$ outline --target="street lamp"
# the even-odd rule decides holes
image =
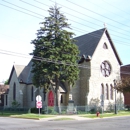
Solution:
[[[115,114],[117,114],[116,101],[116,80],[114,78],[114,82],[115,94]]]

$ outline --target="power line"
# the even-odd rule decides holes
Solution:
[[[87,65],[83,65],[77,64],[79,65],[75,64],[66,63],[63,61],[58,61],[47,58],[44,58],[35,56],[33,57],[29,55],[21,53],[14,52],[5,50],[1,50],[0,48],[0,54],[10,55],[19,57],[32,59],[40,61],[44,61],[49,63],[62,64],[70,66],[76,66],[80,68],[85,68],[89,69],[91,68]],[[121,74],[130,74],[130,72],[126,71],[121,71]],[[98,67],[93,67],[93,69],[101,70]]]
[[[127,27],[130,27],[130,26],[124,24],[119,22],[107,17],[102,15],[98,13],[88,9],[73,2],[69,0],[65,0],[79,7],[89,11],[93,13],[108,19],[117,23],[121,25],[123,25]]]
[[[96,29],[94,28],[93,28],[84,24],[78,22],[71,19],[69,19],[69,20],[79,24],[83,26],[90,27],[88,28]],[[22,0],[20,0],[20,1],[32,6],[36,7],[37,8],[42,9],[29,3]],[[33,0],[39,3],[49,7],[49,6],[43,3],[36,0]],[[115,40],[122,43],[124,41]],[[130,40],[130,39],[126,39],[125,37],[126,40]],[[120,37],[119,35],[118,37]],[[85,30],[85,32],[86,32],[86,31]],[[115,34],[115,36],[116,36],[116,35]]]
[[[0,50],[0,51],[5,52],[12,53],[20,55],[29,56],[29,55],[21,53],[13,52],[14,51],[9,51],[1,49]]]
[[[83,15],[90,18],[100,22],[102,23],[104,22],[98,19],[96,19],[92,17],[87,15],[80,12],[78,12],[78,11],[68,7],[58,3],[60,5],[68,9]],[[107,24],[115,28],[125,31],[128,31],[123,29],[122,29],[118,27],[114,26],[110,24]],[[38,1],[39,0],[33,0],[39,3],[42,3]],[[49,0],[52,1],[54,4],[54,1],[53,0]],[[43,2],[42,4],[44,4]],[[95,23],[94,22],[94,24],[95,24]]]
[[[11,3],[4,0],[3,1],[17,7],[28,11],[37,14],[37,15],[43,16],[44,15],[38,14],[39,13],[34,12]],[[36,7],[40,9],[42,9],[29,3],[25,2],[24,1],[20,0],[21,1],[23,2],[30,5]],[[86,26],[87,25],[82,24],[78,22],[77,23]],[[73,20],[70,21],[77,22]],[[130,40],[130,39],[127,39],[125,38],[126,40]],[[39,2],[35,0],[34,1]],[[44,5],[49,6],[45,4]],[[47,11],[43,9],[42,10]],[[87,27],[89,27],[87,26]],[[41,2],[40,2],[41,3]],[[43,3],[42,4],[43,4]],[[45,16],[44,16],[45,17]],[[94,28],[93,28],[94,29]],[[119,37],[119,36],[118,37]]]
[[[129,13],[121,9],[116,6],[114,6],[114,5],[109,3],[104,0],[101,1],[104,1],[106,3],[119,10],[122,12],[122,10],[125,14],[126,13],[130,15]]]
[[[3,1],[14,6],[25,10],[35,14],[43,17],[43,15],[40,14],[33,11],[27,9],[19,6],[11,3],[4,0]],[[44,9],[43,8],[43,10],[44,10]],[[45,9],[45,11],[46,11],[46,10]],[[44,17],[45,17],[46,16],[44,16]]]
[[[33,15],[27,13],[13,8],[2,4],[0,4],[6,7],[10,8],[23,13],[30,15],[34,17],[38,18],[40,18]],[[76,23],[80,24],[84,26],[85,26],[89,27],[86,25],[82,24],[78,22]],[[123,41],[116,40],[116,41],[121,42]],[[29,3],[25,2],[26,3],[30,5]],[[33,11],[27,10],[31,12]],[[33,6],[32,3],[31,6]],[[35,7],[37,7],[36,5]],[[25,9],[24,7],[23,9]],[[41,17],[40,19],[42,19]],[[76,22],[75,20],[74,22]],[[23,1],[22,0],[22,2],[23,2]],[[14,4],[13,3],[13,5],[14,5]],[[20,8],[21,8],[21,7],[20,6]],[[40,9],[41,9],[41,8],[40,7]],[[81,30],[81,29],[80,28],[80,30]],[[85,32],[86,32],[86,31],[85,30]],[[90,35],[91,35],[91,34],[90,33]],[[98,36],[98,35],[97,34],[97,36]],[[126,44],[125,43],[125,45],[126,45]]]
[[[35,17],[39,19],[42,19],[43,21],[43,18],[38,17],[34,15],[27,13],[17,9],[11,7],[6,5],[4,5],[0,3],[0,5],[4,6],[11,9],[15,10],[28,15]]]
[[[87,21],[88,20],[82,19],[82,18],[76,16],[68,13],[69,13],[61,11],[64,13],[71,15],[72,16],[80,19],[80,20],[84,20],[85,22],[88,22],[98,26],[101,26],[95,23],[92,23],[93,22]],[[75,20],[69,19],[70,21],[72,21],[82,25],[84,26],[84,25],[76,21],[74,21]],[[33,0],[41,4],[48,6],[49,6],[43,3],[38,1],[38,0]],[[126,31],[126,30],[118,28],[120,28],[112,25],[109,25],[121,30]],[[121,33],[114,30],[110,30],[112,31],[120,34]],[[127,38],[124,39],[130,40],[130,39],[128,39],[128,36],[127,35],[123,34],[124,36],[126,36]],[[65,6],[58,3],[60,5],[66,8],[68,8],[68,7]],[[78,12],[75,10],[72,9],[71,10]],[[55,2],[51,0],[49,1]],[[86,25],[85,26],[90,27]],[[91,27],[90,28],[95,29]],[[117,35],[115,35],[116,37]],[[70,8],[69,8],[70,9]],[[80,13],[81,14],[81,13]],[[118,36],[119,37],[119,36]],[[120,38],[121,38],[121,37]],[[122,37],[123,38],[123,37]]]
[[[29,3],[22,0],[18,0],[26,4],[30,5],[34,7],[42,10],[46,11],[48,10],[44,10],[44,9],[34,5]]]
[[[89,0],[86,1],[92,4],[101,8],[102,8],[104,7],[100,6]],[[117,17],[117,13],[116,15],[115,13],[111,11],[106,8],[103,8],[106,10],[110,12],[112,12],[112,15],[114,13]],[[118,16],[122,18],[122,16],[118,15]],[[114,6],[113,6],[114,8],[116,7]],[[111,3],[110,5],[112,6]],[[128,20],[130,20],[129,18]],[[104,0],[103,1],[105,2]],[[106,2],[106,3],[107,3],[108,2]],[[124,16],[124,18],[125,18],[125,17]]]
[[[80,65],[68,63],[66,63],[63,61],[56,61],[48,58],[44,58],[35,56],[31,58],[32,57],[28,55],[28,56],[24,54],[14,52],[8,51],[3,50],[5,51],[3,51],[2,49],[2,53],[0,50],[0,54],[10,55],[24,58],[29,58],[30,60],[30,58],[35,60],[48,62],[49,63],[62,64],[70,66],[75,66],[83,68],[90,68],[86,65]],[[20,55],[19,56],[19,54],[20,54]]]
[[[12,36],[0,33],[1,35],[12,38],[18,40],[25,42],[23,39],[20,39],[16,37],[12,37]]]

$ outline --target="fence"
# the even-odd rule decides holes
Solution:
[[[100,106],[93,105],[83,106],[74,106],[70,109],[72,110],[68,110],[68,106],[62,106],[58,107],[54,106],[55,107],[44,106],[44,107],[40,109],[40,113],[43,114],[80,114],[95,113],[98,111],[101,113],[104,112],[114,112],[115,110],[115,104],[111,104],[107,105],[102,106],[104,107]],[[39,109],[37,108],[12,108],[14,107],[10,108],[6,108],[0,107],[0,112],[3,113],[9,112],[12,113],[38,113],[39,111]],[[121,105],[117,104],[116,106],[117,112],[123,110],[130,110],[128,106],[129,105]]]
[[[98,106],[94,105],[82,106],[74,106],[71,110],[71,111],[68,110],[68,106],[62,106],[58,107],[54,106],[55,107],[49,107],[47,106],[42,109],[43,113],[48,114],[83,114],[92,113],[96,113],[98,110],[100,113],[107,112],[114,112],[115,110],[115,104],[108,104],[110,105]],[[119,111],[124,110],[127,108],[122,104],[117,104],[116,106],[116,110]]]
[[[8,113],[26,113],[31,112],[29,110],[31,109],[27,108],[16,108],[12,107],[8,108],[0,107],[0,112],[1,114]]]

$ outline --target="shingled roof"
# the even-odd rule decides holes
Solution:
[[[74,38],[76,40],[76,44],[78,47],[80,51],[80,55],[81,57],[84,53],[84,55],[88,55],[92,56],[99,42],[99,41],[101,38],[105,30],[105,27],[104,29],[98,30],[84,35]]]
[[[122,63],[116,50],[111,38],[110,37],[110,36],[107,29],[105,28],[98,30],[84,35],[74,38],[76,41],[76,43],[74,43],[78,46],[80,53],[81,58],[84,54],[87,58],[87,56],[91,56],[92,57],[97,46],[104,33],[106,33],[107,36],[109,41],[110,41],[110,43],[115,54],[115,57],[116,55],[118,61],[121,66],[122,64]]]
[[[119,63],[121,65],[122,63],[119,57],[112,41],[108,32],[106,28],[105,28],[98,30],[81,36],[74,38],[76,41],[76,43],[75,43],[78,47],[80,52],[80,56],[85,55],[87,58],[87,56],[91,56],[92,57],[95,50],[98,44],[104,33],[106,33],[107,36],[109,41],[110,41],[110,43]],[[32,84],[32,81],[33,73],[31,73],[32,67],[32,62],[31,60],[27,66],[16,66],[18,65],[13,66],[9,80],[10,83],[10,79],[14,69],[16,70],[16,72],[18,79],[20,83],[31,84]],[[63,86],[65,85],[60,85]],[[91,59],[90,57],[89,59]]]
[[[24,84],[33,84],[32,81],[33,73],[31,73],[32,67],[32,59],[27,66],[18,65],[14,65],[11,72],[9,79],[9,84],[11,79],[11,78],[14,71],[15,69],[16,73],[19,83]],[[68,91],[67,90],[64,84],[65,83],[60,82],[59,87],[60,92],[64,93]],[[53,87],[54,88],[55,88],[54,84]]]

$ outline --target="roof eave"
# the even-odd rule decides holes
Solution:
[[[108,38],[108,40],[109,40],[113,50],[114,50],[114,52],[120,65],[124,65],[123,64],[117,52],[112,40],[107,29],[106,28],[105,32]]]

